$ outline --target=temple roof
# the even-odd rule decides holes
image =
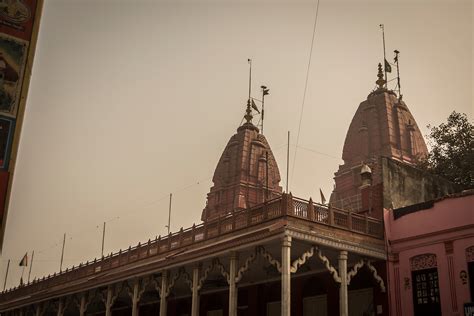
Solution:
[[[208,193],[206,206],[203,211],[201,218],[204,222],[235,210],[248,208],[280,195],[283,189],[279,186],[280,178],[280,174],[276,161],[269,145],[265,137],[251,121],[251,113],[247,112],[245,118],[248,121],[237,129],[237,133],[232,136],[226,146],[216,167],[213,178],[213,185]]]

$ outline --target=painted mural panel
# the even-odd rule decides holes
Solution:
[[[16,155],[22,123],[22,115],[25,107],[30,75],[26,69],[31,70],[39,19],[42,0],[0,0],[0,172],[1,176],[0,195],[0,252],[2,247],[8,204],[8,199],[9,186],[13,177],[14,162],[10,159]]]
[[[0,34],[0,115],[5,115],[11,117],[16,117],[21,93],[22,81],[26,60],[28,44],[24,41],[7,35]]]

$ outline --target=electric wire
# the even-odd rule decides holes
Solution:
[[[316,30],[317,21],[318,17],[320,0],[317,0],[317,2],[314,23],[313,27],[313,31],[310,50],[308,63],[307,67],[305,83],[302,102],[301,107],[296,142],[296,146],[293,158],[292,172],[291,177],[292,179],[294,175],[294,171],[296,163],[297,151],[298,147],[301,128],[303,115],[306,96],[309,76],[310,67],[311,65],[312,55]]]

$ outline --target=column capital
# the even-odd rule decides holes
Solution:
[[[230,259],[238,259],[239,257],[239,253],[236,251],[231,251],[230,254]]]
[[[340,260],[347,260],[348,258],[348,252],[349,251],[344,250],[340,251],[338,258]]]
[[[292,242],[292,237],[288,235],[284,235],[282,238],[282,246],[285,247],[290,247]]]

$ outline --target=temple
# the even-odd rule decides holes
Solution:
[[[201,218],[202,223],[81,264],[5,291],[0,296],[0,312],[4,315],[115,315],[230,316],[351,315],[442,315],[459,315],[461,305],[469,296],[469,288],[453,277],[462,269],[474,271],[474,239],[471,206],[474,192],[453,195],[457,188],[450,182],[417,169],[414,162],[427,153],[426,145],[415,121],[402,98],[386,88],[380,64],[376,87],[359,106],[349,127],[342,154],[344,163],[335,174],[335,187],[329,205],[314,203],[312,199],[301,199],[288,192],[281,192],[279,169],[268,142],[253,123],[251,99],[248,100],[243,123],[229,140],[215,169],[213,180]],[[450,219],[447,210],[455,210],[460,217]],[[421,286],[429,286],[432,292],[416,291]],[[421,237],[415,231],[425,223],[432,223],[421,229]],[[421,278],[432,277],[430,285]],[[438,266],[446,276],[438,274]],[[429,221],[436,217],[436,225]]]

